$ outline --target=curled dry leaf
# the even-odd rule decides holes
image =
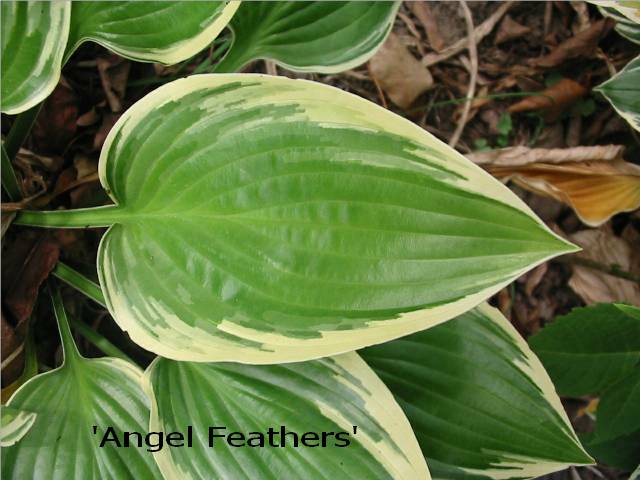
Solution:
[[[418,96],[433,85],[433,79],[428,69],[421,64],[408,50],[396,34],[391,33],[383,45],[368,63],[371,76],[375,78],[382,89],[388,96],[392,102],[402,108],[408,108]]]
[[[538,110],[544,110],[546,120],[551,121],[556,120],[566,108],[574,103],[587,93],[588,89],[576,81],[564,77],[563,79],[543,91],[538,95],[528,97],[510,106],[507,110],[511,113],[517,113]]]
[[[620,278],[586,267],[574,265],[573,274],[569,282],[572,289],[583,298],[587,304],[599,303],[622,302],[640,306],[640,285],[632,281]],[[633,272],[634,265],[638,264],[640,253],[637,248],[633,248],[622,238],[615,236],[610,227],[606,226],[596,230],[592,229],[579,231],[569,236],[570,240],[582,247],[583,251],[575,255],[609,266],[617,266],[621,269],[635,273],[640,273],[639,271]]]
[[[533,66],[549,68],[555,67],[561,64],[567,60],[583,56],[589,56],[594,52],[599,42],[611,29],[616,24],[611,18],[606,18],[595,22],[588,28],[561,43],[548,54],[542,57],[534,59],[530,59],[528,63]]]
[[[446,46],[438,27],[438,20],[436,12],[431,7],[428,2],[410,2],[409,5],[413,13],[420,22],[426,32],[431,48],[437,52],[441,51]]]
[[[523,146],[518,146],[480,152],[465,155],[468,159],[479,165],[501,166],[512,167],[521,166],[539,162],[554,164],[570,162],[599,161],[606,161],[621,160],[624,149],[624,145],[601,145],[597,146],[581,146],[568,149],[564,148],[530,148]]]
[[[506,15],[500,24],[496,33],[494,43],[497,45],[525,36],[531,32],[531,28],[523,25],[514,20],[510,15]]]
[[[581,220],[586,224],[592,226],[600,226],[617,213],[635,210],[640,207],[640,168],[619,158],[612,161],[567,162],[558,164],[544,163],[535,163],[522,166],[486,166],[487,170],[495,176],[505,180],[512,180],[520,186],[536,193],[551,197],[571,206]]]
[[[59,246],[51,235],[45,235],[38,238],[27,237],[21,242],[15,242],[7,252],[6,258],[9,260],[3,264],[3,282],[4,304],[12,315],[17,327],[27,320],[33,310],[40,286],[55,266],[59,257]]]

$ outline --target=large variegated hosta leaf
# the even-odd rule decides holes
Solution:
[[[15,114],[24,111],[36,105],[49,95],[54,88],[60,75],[63,55],[69,30],[71,5],[69,1],[26,1],[2,0],[1,5],[1,95],[0,100],[2,113]]]
[[[519,479],[536,477],[575,464],[593,463],[577,439],[551,382],[540,362],[511,325],[495,308],[483,305],[435,328],[398,340],[363,350],[361,354],[394,394],[410,421],[434,478],[447,479]]]
[[[8,406],[38,414],[35,422],[21,440],[11,447],[2,448],[2,480],[42,479],[65,480],[69,479],[98,480],[122,478],[161,479],[161,475],[152,455],[143,448],[115,448],[111,442],[99,448],[101,437],[109,426],[114,427],[122,440],[122,431],[147,432],[149,413],[148,400],[141,387],[142,372],[130,363],[115,358],[86,359],[81,357],[74,344],[60,298],[55,296],[54,306],[63,342],[65,358],[61,367],[33,378],[23,385],[9,400]],[[92,429],[95,424],[98,428],[98,435],[94,435]]]
[[[44,100],[53,90],[59,79],[62,65],[83,41],[94,41],[123,56],[136,60],[172,64],[189,58],[207,46],[227,24],[239,5],[238,1],[206,1],[192,2],[170,1],[78,1],[72,3],[64,0],[27,2],[2,0],[2,112],[13,114],[22,112]]]
[[[220,73],[237,71],[247,63],[258,58],[270,59],[291,70],[333,73],[349,69],[366,62],[383,42],[391,29],[400,2],[366,1],[310,1],[306,2],[288,1],[243,2],[230,24],[234,34],[233,44],[217,69]]]
[[[172,64],[187,59],[206,47],[222,30],[236,11],[240,2],[236,1],[202,1],[194,2],[172,1],[131,1],[74,1],[72,11],[67,53],[67,57],[83,42],[88,40],[96,42],[125,57],[136,60]]]
[[[35,413],[22,410],[7,406],[0,407],[1,415],[0,438],[0,446],[3,447],[11,446],[20,440],[29,430],[35,421],[36,417]]]
[[[78,211],[23,212],[17,221],[23,224],[70,226],[113,225],[102,239],[98,256],[99,275],[106,302],[116,321],[143,347],[169,358],[200,361],[232,360],[247,363],[273,363],[322,357],[385,341],[435,325],[468,310],[538,263],[575,248],[554,235],[513,193],[482,170],[414,124],[356,96],[313,82],[257,75],[201,75],[173,82],[153,92],[124,114],[109,135],[100,158],[100,181],[118,205]]]
[[[256,366],[233,363],[204,363],[180,362],[158,358],[148,369],[146,376],[152,401],[150,431],[184,431],[187,425],[194,425],[194,442],[192,448],[163,449],[156,454],[156,459],[166,477],[180,479],[256,479],[307,478],[333,480],[340,478],[415,480],[431,478],[409,423],[387,388],[357,354],[349,353],[331,358],[284,365]],[[243,433],[244,440],[237,434],[233,435],[233,447],[223,438],[213,438],[213,447],[209,446],[208,427],[227,427],[213,431],[217,434]],[[282,428],[298,435],[298,447],[291,432],[282,437]],[[268,432],[271,427],[276,433],[270,446]],[[263,433],[263,443],[261,447],[259,433]],[[307,446],[301,444],[303,435]]]
[[[608,80],[594,89],[603,94],[621,116],[636,130],[640,131],[640,55],[626,65],[624,69]]]

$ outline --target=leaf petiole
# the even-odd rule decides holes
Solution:
[[[19,213],[14,221],[14,224],[28,226],[54,228],[83,228],[106,227],[118,222],[122,217],[122,211],[115,205],[108,205],[104,206],[80,209],[64,210],[40,211],[23,211]]]

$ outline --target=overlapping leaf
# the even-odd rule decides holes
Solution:
[[[51,92],[59,80],[62,65],[82,42],[90,40],[99,43],[123,56],[137,60],[170,64],[185,60],[204,48],[218,35],[238,8],[239,1],[206,1],[192,2],[162,1],[122,1],[118,2],[100,1],[34,1],[26,2],[9,0],[2,3],[2,112],[13,114],[22,112],[44,100]]]
[[[73,479],[102,480],[108,478],[162,479],[152,455],[143,448],[117,448],[111,443],[99,448],[100,438],[93,435],[92,426],[97,425],[100,436],[110,426],[115,428],[122,439],[122,431],[147,432],[149,413],[148,399],[141,388],[142,372],[131,364],[115,358],[87,359],[81,357],[74,345],[60,298],[56,297],[54,304],[63,340],[65,359],[61,367],[36,377],[24,384],[10,399],[8,406],[37,414],[34,423],[21,440],[11,447],[2,448],[2,478],[19,480],[30,479]]]
[[[1,105],[2,113],[15,114],[35,106],[52,92],[60,75],[64,51],[69,30],[71,6],[70,1],[18,1],[9,0],[1,2]]]
[[[73,1],[70,30],[66,58],[84,41],[94,41],[125,57],[140,61],[147,61],[171,64],[179,62],[192,56],[209,45],[225,26],[238,8],[239,1],[204,1],[192,2],[170,1]]]
[[[184,431],[186,425],[194,425],[194,443],[192,448],[163,449],[155,455],[164,474],[169,478],[210,480],[216,478],[251,479],[308,478],[332,480],[339,478],[417,480],[431,478],[409,423],[391,394],[371,369],[354,352],[331,358],[285,365],[255,366],[232,363],[192,363],[158,359],[149,368],[146,374],[150,393],[153,397],[150,430],[155,431]],[[215,430],[216,435],[242,432],[244,440],[235,434],[232,447],[222,438],[213,438],[213,446],[209,445],[208,426],[227,428]],[[271,427],[276,433],[270,443],[268,431]],[[301,443],[304,434],[307,447]],[[263,436],[261,448],[259,432]]]
[[[564,395],[579,396],[595,393],[599,393],[616,381],[630,374],[640,362],[640,309],[623,305],[609,304],[603,304],[591,307],[574,309],[570,314],[559,318],[529,339],[531,347],[541,359],[560,393]]]
[[[535,477],[575,464],[591,463],[576,437],[550,380],[539,361],[508,321],[496,310],[485,304],[442,325],[407,337],[363,350],[361,354],[392,392],[405,412],[415,432],[434,478],[451,479],[518,479]]]
[[[35,421],[36,417],[36,413],[21,410],[7,406],[1,406],[0,446],[5,447],[11,446],[20,440],[29,430]]]
[[[291,70],[330,73],[346,70],[366,62],[383,42],[390,31],[400,2],[345,1],[341,2],[312,1],[302,2],[260,1],[243,3],[232,20],[230,26],[234,33],[234,41],[229,51],[218,68],[218,72],[236,72],[253,59],[263,58],[271,59]]]
[[[640,55],[627,64],[623,70],[602,84],[594,89],[603,94],[621,116],[636,130],[640,131]]]
[[[200,75],[177,81],[156,90],[125,113],[108,137],[100,159],[101,182],[118,205],[90,210],[22,213],[17,222],[64,226],[113,225],[101,242],[97,267],[106,301],[117,322],[142,346],[168,358],[201,361],[229,360],[250,363],[269,363],[317,358],[374,344],[435,325],[469,309],[536,264],[575,248],[557,237],[506,187],[415,125],[356,96],[312,82],[256,75]]]

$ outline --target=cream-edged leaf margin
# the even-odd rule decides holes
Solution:
[[[49,96],[55,88],[61,75],[64,54],[70,27],[71,9],[71,0],[57,0],[50,3],[52,15],[52,22],[58,22],[57,28],[51,28],[47,33],[47,41],[45,41],[43,48],[39,55],[39,59],[36,68],[42,70],[48,62],[52,64],[52,71],[46,82],[33,89],[30,95],[22,101],[7,108],[3,105],[2,112],[11,115],[19,114],[37,105]]]
[[[484,302],[478,306],[477,310],[488,318],[510,337],[524,355],[524,359],[515,359],[515,364],[533,383],[539,387],[544,398],[559,416],[567,427],[567,434],[575,444],[582,449],[586,457],[590,457],[583,448],[575,433],[553,384],[549,376],[541,362],[525,341],[499,310]],[[571,465],[559,462],[553,462],[548,460],[525,457],[520,458],[511,455],[512,461],[496,464],[492,470],[484,470],[462,469],[467,473],[477,475],[484,475],[496,480],[515,478],[534,478],[566,468]]]
[[[165,49],[144,49],[144,51],[125,48],[95,36],[91,35],[86,35],[78,39],[75,44],[69,47],[65,56],[65,62],[69,57],[83,42],[90,41],[97,43],[110,50],[126,58],[137,61],[148,62],[157,62],[167,65],[171,65],[187,59],[198,53],[210,44],[215,37],[226,27],[238,8],[241,2],[240,0],[232,0],[227,3],[220,15],[209,25],[203,30],[195,36]]]
[[[367,326],[343,331],[322,331],[318,338],[302,339],[247,328],[225,320],[218,325],[218,329],[264,344],[264,349],[258,350],[228,341],[174,318],[172,328],[158,329],[151,335],[139,325],[118,293],[124,287],[115,283],[104,258],[109,236],[108,231],[101,241],[98,253],[98,275],[108,308],[116,317],[119,325],[140,345],[165,357],[188,361],[239,361],[243,363],[262,364],[292,362],[342,353],[396,338],[437,325],[474,307],[532,268],[563,252],[554,253],[534,264],[520,270],[501,283],[448,304],[402,314],[395,319],[370,322]],[[206,74],[193,76],[166,84],[140,100],[120,118],[108,135],[101,153],[99,164],[99,177],[106,192],[112,192],[107,177],[107,162],[110,155],[118,156],[119,151],[111,152],[114,141],[119,136],[126,137],[136,125],[155,109],[199,89],[212,88],[232,82],[247,84],[258,81],[278,86],[271,95],[258,99],[261,105],[275,104],[287,97],[290,90],[285,83],[303,92],[313,101],[306,104],[303,118],[320,123],[327,122],[349,125],[357,124],[371,130],[396,134],[428,147],[440,154],[439,163],[465,177],[457,180],[459,186],[471,192],[495,199],[522,211],[531,217],[553,236],[559,239],[532,211],[529,207],[505,186],[491,177],[480,168],[418,126],[379,106],[336,88],[305,80],[295,80],[258,74]],[[189,340],[190,344],[174,348],[176,335]],[[580,249],[563,240],[567,246],[565,254]],[[339,111],[330,107],[337,102],[343,107]],[[171,320],[170,312],[164,312],[166,320]],[[116,205],[118,200],[110,193]]]
[[[376,374],[357,353],[351,352],[324,359],[311,361],[324,362],[333,362],[338,368],[333,372],[338,381],[348,387],[362,400],[365,412],[379,424],[392,439],[393,444],[377,442],[364,432],[358,432],[358,440],[383,464],[394,479],[401,480],[430,480],[431,477],[425,460],[412,429],[404,413],[389,390]],[[171,392],[154,392],[152,381],[153,372],[161,361],[173,361],[157,357],[146,369],[143,379],[143,389],[150,399],[151,407],[149,431],[163,431],[164,427],[156,398],[156,394],[171,394]],[[154,453],[156,461],[167,480],[194,479],[191,473],[183,469],[172,459],[170,449],[166,448]],[[340,406],[317,404],[322,414],[333,421],[347,431],[351,430],[353,424],[340,413]],[[192,389],[182,394],[198,395],[198,389]],[[339,375],[340,369],[348,373],[349,377]],[[394,447],[398,447],[403,455],[399,456]],[[290,472],[295,476],[300,472]],[[268,365],[260,367],[269,369]]]
[[[37,414],[33,412],[29,412],[17,409],[7,406],[1,406],[1,420],[2,424],[0,430],[0,446],[5,447],[13,445],[19,441],[29,430],[35,421]]]

